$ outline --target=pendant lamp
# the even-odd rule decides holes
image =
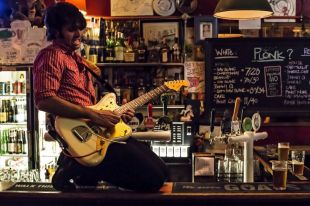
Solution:
[[[235,20],[245,20],[254,19],[265,18],[270,16],[274,13],[270,5],[267,0],[220,0],[215,9],[214,16],[218,18],[224,19]]]
[[[67,0],[65,1],[74,5],[80,10],[83,15],[86,15],[86,10],[87,12],[86,7],[86,0]]]

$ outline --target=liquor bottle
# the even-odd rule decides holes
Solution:
[[[178,38],[176,36],[174,39],[174,43],[172,47],[172,62],[177,62],[175,63],[181,62],[181,49],[178,42]]]
[[[147,58],[147,48],[144,41],[144,38],[141,37],[139,41],[139,45],[137,51],[137,62],[146,62]]]
[[[105,61],[109,63],[114,62],[115,57],[114,42],[112,35],[109,33],[108,32],[108,36],[106,40],[106,54]]]
[[[143,78],[141,78],[138,80],[138,84],[136,97],[142,96],[142,95],[146,93],[146,89],[144,85],[144,81]]]
[[[166,39],[163,39],[163,41],[162,45],[160,49],[160,60],[162,63],[166,63],[170,61],[169,54],[170,56],[170,49],[166,41]]]
[[[89,51],[89,55],[88,60],[94,63],[95,65],[98,61],[98,57],[96,45],[92,44],[93,45],[90,45]]]
[[[117,39],[115,45],[115,62],[120,62],[118,63],[124,62],[124,52],[125,48],[124,43],[124,37],[123,33],[119,32],[117,34]]]
[[[120,86],[118,77],[116,74],[114,81],[114,90],[116,94],[116,98],[117,104],[121,104],[121,86]]]
[[[100,22],[99,35],[99,44],[97,52],[98,56],[97,58],[98,62],[99,63],[103,63],[105,61],[106,53],[106,36],[105,32],[106,28],[106,23],[104,19],[102,18],[100,18]]]
[[[124,54],[124,61],[128,63],[132,63],[135,62],[136,58],[135,59],[135,54],[133,50],[133,47],[132,38],[133,37],[129,36],[127,37],[127,41],[124,42],[124,43],[126,47],[126,50]]]

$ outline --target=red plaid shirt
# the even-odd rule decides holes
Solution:
[[[94,105],[96,101],[95,92],[91,78],[91,74],[87,70],[82,57],[77,54],[73,51],[69,49],[64,45],[54,40],[53,44],[40,51],[34,63],[33,73],[34,81],[34,96],[36,104],[49,97],[57,96],[72,103],[84,106]]]

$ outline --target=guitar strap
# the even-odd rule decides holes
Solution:
[[[116,93],[114,89],[113,88],[110,83],[101,77],[101,69],[93,63],[92,62],[85,59],[83,59],[83,62],[86,68],[92,75],[100,84],[103,88],[99,88],[102,89],[106,89],[106,91]]]

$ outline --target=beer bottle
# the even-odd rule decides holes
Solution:
[[[13,118],[14,120],[13,115],[13,108],[11,104],[11,101],[9,100],[7,100],[7,106],[8,110],[7,115],[8,113],[8,120],[7,118],[8,121],[6,122],[13,122]]]
[[[0,114],[0,123],[5,123],[5,107],[4,109],[5,105],[5,101],[3,99],[1,103]]]
[[[9,131],[8,142],[8,147],[7,149],[9,150],[7,150],[9,154],[13,154],[15,150],[14,141],[13,143],[14,139],[13,134],[14,136],[13,132],[14,131],[10,129]]]
[[[8,122],[8,115],[7,104],[6,100],[3,100],[2,103],[2,112],[3,118],[2,116],[3,120],[2,122],[4,123]]]
[[[16,130],[16,152],[17,154],[21,154],[23,153],[22,150],[23,143],[22,142],[22,130],[18,130],[17,132]]]
[[[22,153],[25,154],[27,153],[27,140],[26,131],[24,130],[22,130]]]

